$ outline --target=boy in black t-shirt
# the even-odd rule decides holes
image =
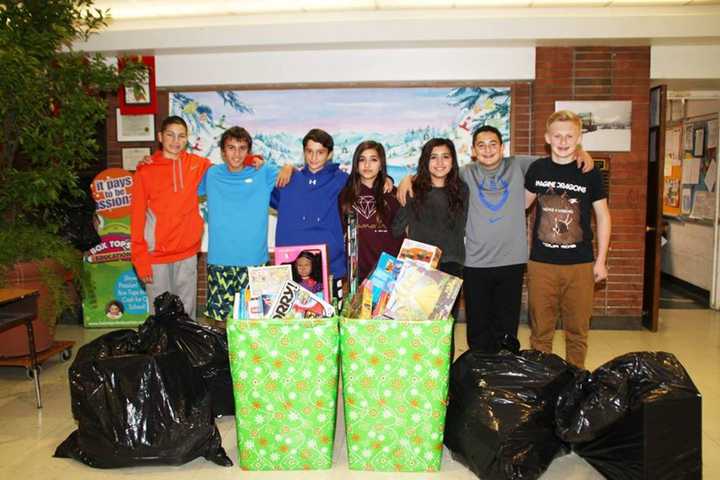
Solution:
[[[596,169],[584,174],[576,168],[574,154],[582,135],[582,121],[574,112],[558,111],[551,115],[546,122],[545,141],[551,145],[551,157],[540,159],[531,165],[525,177],[526,205],[530,205],[537,199],[537,206],[528,271],[528,297],[531,332],[530,342],[533,349],[551,353],[557,316],[561,316],[566,336],[566,360],[583,369],[587,351],[587,338],[593,302],[594,284],[607,278],[606,262],[611,230],[610,214],[600,172]],[[598,245],[597,259],[593,257],[591,217],[594,210],[596,218]]]

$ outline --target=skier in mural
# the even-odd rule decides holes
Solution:
[[[571,111],[557,111],[547,119],[545,138],[551,149],[551,156],[537,161],[528,170],[525,181],[527,201],[531,203],[537,199],[536,215],[528,271],[528,289],[532,348],[551,353],[557,316],[561,316],[565,333],[567,362],[583,369],[587,351],[587,339],[592,308],[595,283],[605,280],[608,276],[606,263],[612,224],[600,171],[595,170],[583,175],[574,165],[575,150],[582,137],[582,119]],[[596,218],[598,252],[595,259],[593,252],[591,220],[593,211]]]
[[[501,132],[493,126],[485,125],[475,129],[472,138],[472,163],[460,167],[460,176],[469,187],[469,204],[465,232],[465,259],[463,273],[467,342],[470,348],[486,352],[497,352],[501,347],[517,345],[517,335],[522,299],[523,276],[528,257],[525,209],[524,177],[529,167],[538,157],[526,156],[503,157],[503,142]],[[398,189],[398,199],[403,205],[408,194],[412,195],[411,177],[405,177]],[[592,158],[580,149],[577,154],[577,165],[585,171],[593,168]]]

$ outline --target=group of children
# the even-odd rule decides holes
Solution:
[[[212,166],[210,161],[187,152],[187,126],[180,117],[167,117],[158,136],[163,148],[137,170],[134,183],[131,234],[133,263],[151,299],[167,290],[180,296],[189,315],[194,316],[197,272],[196,258],[202,234],[197,195],[207,195],[209,236],[207,317],[223,321],[231,314],[234,294],[247,284],[247,268],[268,262],[267,234],[269,206],[277,210],[276,245],[327,244],[331,276],[337,280],[346,277],[344,219],[351,211],[356,216],[358,243],[358,272],[361,280],[370,274],[382,251],[396,256],[404,237],[438,246],[443,253],[439,269],[463,279],[469,348],[492,352],[517,341],[523,278],[527,263],[532,348],[550,352],[557,316],[561,313],[566,331],[567,360],[580,367],[584,366],[594,283],[607,277],[606,261],[610,235],[610,218],[602,182],[588,155],[577,148],[581,139],[581,119],[571,112],[564,111],[553,114],[547,121],[546,141],[551,147],[551,157],[536,160],[530,157],[503,157],[502,136],[496,128],[484,125],[473,133],[472,146],[473,162],[460,168],[455,147],[449,139],[433,138],[423,146],[415,176],[405,178],[396,192],[388,175],[385,148],[376,141],[364,141],[356,147],[349,176],[332,161],[334,141],[326,131],[312,128],[303,139],[304,167],[296,171],[289,165],[280,170],[259,160],[250,162],[253,141],[246,129],[231,127],[219,140],[224,163]],[[314,282],[312,256],[298,257],[293,272],[309,284]],[[538,200],[529,261],[525,210]],[[591,218],[593,210],[597,221],[598,255],[593,257]],[[457,318],[457,303],[452,313]]]

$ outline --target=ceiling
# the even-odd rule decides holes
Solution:
[[[183,17],[189,15],[198,16],[328,12],[391,11],[425,9],[471,9],[498,8],[514,10],[577,7],[599,9],[611,9],[627,7],[689,7],[713,5],[720,5],[720,1],[714,0],[520,0],[281,0],[252,0],[232,1],[210,0],[96,0],[95,4],[98,8],[111,10],[113,16],[116,20]]]

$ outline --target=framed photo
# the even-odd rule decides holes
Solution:
[[[704,136],[705,131],[703,127],[699,127],[694,129],[693,134],[694,132],[693,139],[694,137],[692,153],[694,157],[702,157],[704,154],[704,140],[705,134]]]
[[[153,114],[157,113],[157,94],[155,68],[155,56],[133,56],[131,57],[122,57],[118,58],[118,69],[123,70],[129,62],[143,65],[144,75],[140,80],[137,88],[121,86],[118,91],[118,104],[121,111],[124,115],[134,115]]]
[[[147,105],[151,103],[149,75],[149,71],[146,67],[143,79],[139,84],[138,88],[124,87],[124,97],[126,105]]]
[[[619,151],[630,151],[631,143],[632,101],[556,101],[555,106],[556,111],[563,110],[569,110],[576,113],[582,120],[582,146],[587,151],[598,151],[602,152]]]
[[[312,293],[320,293],[325,301],[330,301],[329,266],[327,247],[325,244],[315,244],[313,245],[281,246],[276,246],[274,252],[274,265],[292,265],[292,269],[294,280],[307,288],[305,284],[296,277],[299,273],[296,267],[296,261],[301,255],[310,261],[311,269],[309,282],[313,283],[315,291]],[[316,284],[321,282],[321,286]]]
[[[686,151],[693,151],[693,143],[694,139],[693,132],[693,124],[685,124],[683,127],[683,149]]]
[[[117,131],[117,142],[155,141],[155,128],[154,124],[155,118],[153,114],[135,115],[122,115],[119,108],[116,109]]]
[[[129,171],[135,171],[138,163],[146,156],[150,156],[152,150],[148,147],[143,147],[139,148],[122,148],[122,168]]]

